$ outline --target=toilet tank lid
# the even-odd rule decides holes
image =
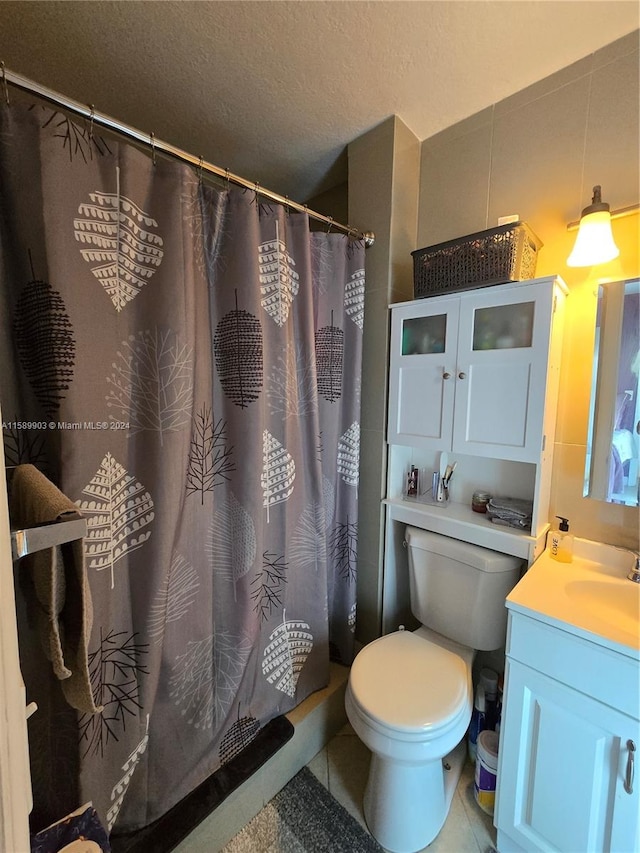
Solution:
[[[485,572],[509,572],[519,567],[522,563],[521,559],[512,555],[508,555],[470,543],[455,539],[418,528],[407,526],[405,532],[405,540],[408,547],[444,556]]]

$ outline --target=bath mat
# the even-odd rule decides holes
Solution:
[[[221,853],[328,853],[382,853],[382,848],[328,791],[306,766],[264,807],[262,811],[223,848]]]
[[[110,837],[112,853],[167,853],[172,850],[233,791],[254,773],[286,743],[290,740],[294,733],[294,727],[283,714],[268,722],[249,745],[205,781],[157,821],[145,828],[133,833],[120,835],[114,834]]]

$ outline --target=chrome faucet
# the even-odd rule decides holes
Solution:
[[[633,568],[629,570],[627,577],[630,580],[636,583],[640,583],[640,552],[636,551],[632,551],[635,557],[635,564]]]

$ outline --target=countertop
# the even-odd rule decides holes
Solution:
[[[576,539],[572,563],[561,563],[551,558],[549,550],[545,550],[531,566],[506,599],[508,609],[529,615],[589,640],[640,660],[640,584],[627,579],[627,573],[634,563],[633,553],[609,546]]]

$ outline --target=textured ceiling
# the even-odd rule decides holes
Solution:
[[[639,2],[556,0],[447,0],[390,0],[343,2],[270,0],[223,2],[189,1],[139,2],[0,2],[0,59],[10,69],[118,119],[277,192],[301,201],[346,179],[346,144],[392,114],[398,114],[421,140],[548,75],[639,27]]]

